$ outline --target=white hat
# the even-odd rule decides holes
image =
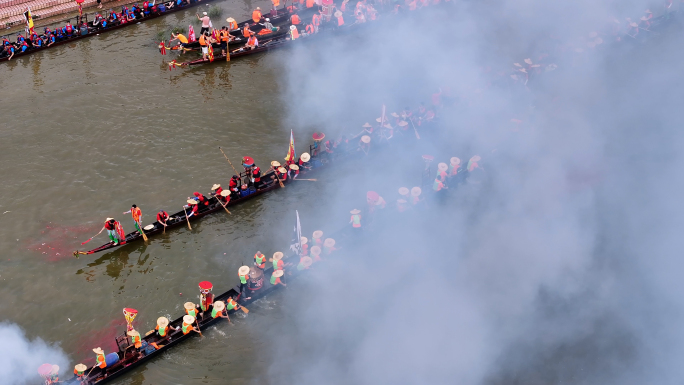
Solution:
[[[135,330],[130,330],[132,331],[128,331],[127,334],[129,336],[138,336],[138,337],[140,336],[139,332]]]
[[[318,246],[313,246],[310,251],[311,255],[317,256],[315,255],[320,255],[321,251],[320,247]]]
[[[393,112],[390,114],[392,117],[399,118],[399,116],[396,112]]]
[[[271,166],[275,167],[279,167],[282,165],[279,162],[274,160],[274,161],[271,162]]]
[[[317,230],[313,232],[313,239],[320,239],[323,235],[323,231]]]
[[[310,160],[310,156],[309,154],[305,152],[306,153],[302,153],[300,157],[301,161],[306,163],[307,162]]]
[[[356,214],[360,213],[360,210],[356,209],[354,209],[349,212],[352,214]]]
[[[450,159],[450,163],[455,166],[460,164],[461,162],[461,160],[457,157],[453,157]]]
[[[268,22],[271,20],[268,18],[267,18],[264,20]]]
[[[275,270],[272,274],[272,276],[278,278],[283,276],[284,272],[283,270]]]
[[[369,128],[373,127],[368,123],[366,123],[361,127],[365,128]]]
[[[211,190],[215,190],[221,187],[221,185],[219,184],[214,184],[211,189]]]
[[[155,226],[152,224],[148,225],[143,227],[144,230],[148,230],[148,231],[153,229]]]
[[[289,167],[291,170],[299,170],[299,166],[298,166],[295,164],[290,164]]]
[[[260,10],[260,7],[256,7],[256,10]]]
[[[361,140],[362,142],[367,144],[370,143],[371,139],[370,136],[367,135],[363,135],[361,138]]]
[[[225,308],[225,303],[221,301],[217,301],[213,303],[213,308],[219,312],[224,310]]]
[[[195,317],[189,315],[185,315],[183,318],[183,323],[187,324],[191,324],[195,322]]]
[[[308,239],[306,237],[302,236],[300,239],[300,242],[303,246],[303,244],[307,244],[308,243]]]
[[[230,23],[231,22],[236,22],[234,21],[236,20],[231,17],[227,18],[226,21]]]
[[[290,28],[290,30],[296,30],[296,26],[295,25],[291,25]]]
[[[207,13],[208,12],[203,12],[203,16],[204,14],[206,17]]]
[[[402,127],[403,127],[408,125],[409,124],[405,121],[401,121],[397,124]]]
[[[115,219],[113,218],[110,217],[106,218],[106,221],[110,221]]]
[[[165,317],[159,317],[157,320],[157,325],[162,328],[168,326],[169,322],[169,320]]]
[[[400,195],[408,195],[409,193],[409,189],[405,187],[400,187],[398,191]]]
[[[481,160],[481,157],[478,155],[476,155],[470,158],[472,159],[469,160],[476,162]]]
[[[188,310],[192,310],[196,308],[195,304],[192,302],[187,302],[184,304],[184,308]]]
[[[278,170],[279,172],[285,174],[283,173],[287,173],[287,169],[286,169],[283,167],[279,167]]]
[[[282,259],[283,257],[283,253],[279,251],[273,254],[273,260],[278,261]]]
[[[442,171],[446,171],[448,169],[448,165],[445,163],[439,163],[438,166],[438,170]]]
[[[420,196],[420,195],[422,191],[420,187],[413,187],[411,190],[411,195],[415,197]]]
[[[52,365],[52,368],[50,374],[58,374],[59,370],[60,369],[58,365]]]
[[[75,366],[75,370],[78,372],[85,372],[83,371],[87,370],[87,366],[81,363],[80,363],[76,365]]]
[[[241,266],[238,271],[239,275],[245,275],[245,276],[249,274],[250,270],[249,266]]]
[[[403,204],[408,202],[404,199],[399,199],[396,201],[400,204]]]
[[[104,354],[104,352],[99,346],[98,348],[92,349],[94,353],[99,354]]]
[[[376,122],[381,122],[382,121],[382,117],[378,117],[380,118],[376,118]]]
[[[526,64],[530,64],[531,66],[532,62],[532,61],[529,57],[528,59],[524,59],[524,61]]]
[[[197,201],[193,200],[194,199],[190,199],[186,201],[188,202],[187,203],[191,205],[193,205],[197,204]]]
[[[308,257],[302,257],[300,260],[300,262],[305,268],[311,266],[313,262],[313,261],[310,257],[306,256]]]
[[[230,193],[230,191],[228,190],[223,190],[220,195],[224,197],[227,197]]]
[[[325,238],[324,245],[326,247],[333,247],[335,244],[335,240],[332,238],[327,238],[326,240]]]
[[[333,14],[337,17],[338,17],[342,16],[342,12],[338,10],[339,11],[337,11]]]

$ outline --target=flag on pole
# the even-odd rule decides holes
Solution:
[[[213,62],[214,60],[213,47],[211,43],[208,43],[207,46],[207,51],[210,62]]]
[[[302,254],[301,237],[301,227],[298,212],[296,209],[296,222],[294,228],[290,249],[292,251],[298,255]]]
[[[159,47],[161,55],[166,55],[166,51],[165,42],[163,41],[160,42]]]
[[[188,37],[188,41],[191,42],[195,42],[196,40],[196,38],[193,26],[191,24],[189,27]]]
[[[30,7],[28,7],[26,12],[23,13],[27,25],[27,29],[26,30],[28,34],[34,34],[34,25],[31,12]]]
[[[296,158],[295,145],[292,129],[291,131],[290,143],[289,145],[288,152],[286,157],[286,161],[289,162],[294,163]]]

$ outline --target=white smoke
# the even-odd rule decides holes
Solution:
[[[19,326],[9,323],[0,323],[0,330],[0,370],[0,383],[10,385],[38,384],[42,381],[37,371],[40,365],[47,363],[60,366],[61,379],[66,375],[70,374],[68,360],[64,352],[57,346],[48,344],[40,338],[29,339]]]

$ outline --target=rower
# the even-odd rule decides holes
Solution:
[[[83,380],[83,377],[85,373],[85,370],[87,370],[87,366],[81,363],[78,364],[74,366],[74,373],[78,380],[81,381]]]
[[[445,182],[447,177],[447,173],[448,167],[445,163],[439,163],[437,168],[437,172],[436,179],[439,179],[440,181]]]
[[[106,218],[106,220],[104,226],[110,239],[113,243],[114,245],[118,245],[119,241],[118,236],[116,230],[116,223],[115,219],[110,217],[111,218]]]
[[[401,187],[400,189],[399,187],[398,193],[399,193],[401,198],[399,199],[408,199],[409,197],[410,190],[409,189],[405,187]]]
[[[201,48],[201,49],[203,60],[207,60],[208,54],[208,44],[211,44],[208,40],[208,33],[206,32],[202,32],[198,40]],[[201,29],[204,30],[204,28]]]
[[[165,227],[167,226],[167,222],[169,218],[169,217],[168,213],[163,210],[160,210],[156,216],[157,222]]]
[[[189,315],[185,315],[184,317],[183,315],[183,321],[182,326],[181,328],[184,335],[185,335],[191,332],[191,331],[200,332],[199,329],[195,328],[193,325],[197,319],[193,316]]]
[[[270,281],[271,284],[275,286],[276,285],[280,284],[284,286],[287,286],[281,281],[281,277],[283,277],[285,271],[281,270],[275,270],[272,274]]]
[[[450,166],[448,172],[448,176],[451,177],[456,176],[461,162],[459,158],[457,157],[452,157],[450,160]]]
[[[225,20],[229,23],[228,28],[229,31],[237,30],[238,28],[237,22],[231,17],[230,17]]]
[[[307,269],[312,265],[313,261],[310,257],[306,256],[300,258],[300,262],[297,267],[297,271],[298,269],[299,271]]]
[[[198,202],[198,205],[208,206],[209,204],[208,198],[199,192],[194,192],[193,195]],[[189,197],[188,199],[193,199]]]
[[[241,266],[238,271],[238,273],[240,281],[240,292],[241,294],[245,294],[245,288],[247,288],[247,279],[249,275],[250,270],[248,266]],[[244,299],[251,299],[251,297],[247,297]]]
[[[229,183],[229,189],[234,198],[240,197],[239,196],[239,188],[241,184],[241,180],[240,179],[237,175],[233,175]]]
[[[104,351],[99,347],[94,349],[93,350],[93,351],[96,355],[96,361],[95,366],[97,366],[103,369],[107,366]]]
[[[226,55],[226,52],[231,35],[227,29],[227,27],[223,26],[219,32],[219,37],[221,50],[221,55]],[[216,193],[220,195],[220,192]]]
[[[306,237],[302,236],[300,239],[301,248],[302,250],[300,256],[308,256],[309,251],[308,240]]]
[[[467,165],[467,171],[470,172],[471,172],[477,168],[480,167],[478,163],[481,159],[481,157],[477,155],[471,157]]]
[[[140,348],[142,344],[139,332],[135,330],[131,330],[127,332],[127,335],[131,337],[131,342],[135,347],[136,349]]]
[[[265,268],[265,264],[266,258],[260,251],[257,251],[254,256],[254,265],[260,269],[262,270]]]
[[[251,50],[258,48],[259,43],[258,42],[258,38],[257,40],[256,34],[252,34],[248,39],[247,44],[246,42],[245,47]]]
[[[242,30],[243,37],[248,38],[252,35],[254,34],[254,32],[250,30],[248,21],[244,26]]]
[[[312,18],[312,22],[311,25],[312,25],[314,29],[314,33],[318,33],[319,28],[320,24],[320,15],[317,13],[315,13]]]
[[[277,170],[280,166],[281,168],[281,166],[280,162],[276,161],[272,161],[271,164],[271,170]]]
[[[223,190],[220,184],[214,184],[211,189],[211,195],[216,197],[220,196],[220,195]]]
[[[300,37],[296,26],[295,25],[291,25],[290,27],[290,31],[288,32],[290,39],[291,40],[295,40]]]
[[[168,333],[169,326],[169,322],[168,318],[162,316],[157,319],[157,325],[154,330],[157,330],[159,336],[168,339],[167,335]],[[177,331],[179,329],[178,327],[175,328],[171,328]]]
[[[323,243],[322,239],[323,233],[323,231],[319,230],[317,230],[313,232],[312,239],[312,245],[315,246],[321,247]]]
[[[276,171],[277,175],[281,182],[283,182],[287,180],[287,174],[288,170],[283,167],[279,167]]]
[[[357,232],[361,231],[361,219],[360,210],[356,209],[354,209],[350,211],[351,215],[351,218],[349,223],[351,223],[353,227]]]
[[[284,261],[283,263],[282,259],[284,255],[283,253],[278,251],[273,254],[272,262],[273,264],[273,269],[276,270],[283,270],[284,266]]]
[[[225,304],[225,303],[221,301],[217,301],[213,303],[212,308],[211,314],[212,318],[225,318],[229,320],[230,323],[230,321],[229,317],[226,313],[224,316]]]
[[[414,207],[415,206],[421,201],[420,196],[422,192],[421,188],[416,186],[411,189],[411,203]]]
[[[300,169],[303,168],[307,170],[311,170],[311,165],[308,163],[310,159],[310,155],[306,152],[301,154],[297,162],[297,166],[298,165]]]
[[[226,205],[230,202],[231,196],[230,198],[231,192],[227,190],[223,190],[217,197],[223,204],[224,206]]]
[[[259,167],[255,164],[253,164],[251,168],[251,173],[252,181],[254,185],[255,189],[259,189],[261,182],[261,171]]]
[[[210,305],[214,302],[214,296],[211,292],[213,288],[213,284],[208,281],[203,281],[199,283],[200,295],[200,306],[202,313],[199,315],[203,317],[204,312],[208,310]]]
[[[290,164],[289,167],[290,171],[288,171],[288,175],[291,175],[293,179],[296,179],[299,174],[299,166],[298,166],[294,164]]]
[[[370,149],[370,147],[371,137],[367,135],[363,135],[360,140],[359,145],[359,149],[363,151],[366,155]]]
[[[188,218],[192,216],[197,215],[199,211],[199,205],[198,205],[196,200],[192,199],[188,199],[190,200],[187,200],[188,205],[183,207],[185,208],[183,209],[191,207],[192,209],[190,213],[188,214],[187,215]]]
[[[290,18],[291,24],[294,25],[299,25],[301,22],[300,18],[295,12]]]
[[[336,242],[333,238],[326,238],[324,242],[324,246],[323,251],[325,255],[330,255],[333,251],[338,250],[338,249],[334,247],[334,246]]]
[[[345,24],[344,23],[343,13],[339,10],[335,12],[334,15],[337,19],[337,26],[339,27]]]
[[[73,31],[74,31],[73,27],[68,20],[63,31],[69,38],[72,37]]]
[[[314,30],[314,26],[311,24],[307,24],[305,28],[305,33],[308,37],[308,35],[313,35],[315,33]]]
[[[138,231],[142,233],[141,221],[142,217],[142,213],[140,209],[134,204],[133,204],[130,210],[126,212],[122,213],[124,214],[131,213],[133,218],[135,227]]]
[[[187,302],[184,304],[184,308],[187,316],[188,315],[194,317],[198,316],[197,315],[197,306],[192,302]]]
[[[225,303],[226,309],[226,316],[228,312],[234,309],[236,310],[240,309],[240,305],[234,300],[232,296],[228,298]],[[246,299],[250,299],[251,297],[250,298],[246,298]]]
[[[448,188],[442,182],[439,178],[435,178],[434,182],[433,183],[433,191],[436,193],[441,191],[446,188]]]
[[[253,23],[258,23],[261,21],[262,15],[260,8],[261,7],[258,7],[253,11],[252,16],[252,20],[255,22]]]
[[[279,27],[276,27],[271,24],[269,18],[266,18],[264,24],[263,22],[264,29],[267,29],[273,32],[275,32],[279,30]]]
[[[405,199],[399,198],[397,201],[397,208],[398,212],[403,212],[407,210],[408,209],[407,200]]]
[[[172,38],[169,42],[169,44],[173,41],[178,40],[178,45],[184,48],[186,48],[187,43],[188,45],[188,41],[187,37],[180,33],[178,34],[171,33]]]
[[[315,246],[311,247],[311,257],[314,262],[316,262],[321,261],[320,255],[322,250],[321,249],[319,246]]]

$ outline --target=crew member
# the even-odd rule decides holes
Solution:
[[[250,36],[254,34],[254,32],[250,30],[249,25],[249,23],[245,23],[245,24],[242,30],[242,33],[245,38],[249,38]]]
[[[311,265],[313,262],[311,258],[307,256],[300,258],[300,262],[297,267],[297,270],[302,271],[300,270],[308,269]]]
[[[250,270],[248,266],[241,266],[238,271],[238,273],[240,281],[240,293],[244,295],[245,295],[246,291],[245,290],[247,287],[247,279],[249,275]],[[251,297],[247,297],[244,299],[251,299]]]
[[[226,315],[228,315],[228,312],[234,309],[236,310],[240,309],[240,305],[232,298],[234,297],[230,297],[226,300],[225,304],[226,308]],[[251,298],[250,296],[249,298],[245,298],[247,299]],[[230,318],[229,321],[230,323]]]
[[[313,232],[312,239],[312,246],[316,246],[321,247],[323,244],[322,235],[323,237],[323,231],[319,230],[317,230]]]
[[[254,185],[255,189],[259,189],[261,182],[261,171],[259,167],[255,164],[253,164],[251,168],[251,171],[252,181]]]
[[[252,19],[254,22],[255,23],[259,23],[262,17],[262,14],[259,6],[253,11],[252,15]]]
[[[264,24],[263,22],[264,29],[267,29],[271,31],[271,32],[275,32],[279,30],[279,28],[272,25],[269,18],[266,18]]]
[[[307,24],[305,30],[306,35],[311,35],[315,33],[314,30],[314,26],[311,24]]]
[[[210,281],[203,281],[199,283],[200,295],[200,306],[202,313],[199,314],[203,317],[204,312],[206,312],[211,304],[214,302],[214,294],[210,291],[214,288]]]
[[[257,251],[254,256],[254,262],[255,266],[262,270],[265,268],[265,264],[266,258],[264,254],[263,254],[259,251]]]
[[[157,326],[154,328],[156,329],[160,337],[167,337],[169,326],[168,328],[169,322],[169,320],[165,317],[159,317],[157,320]],[[174,329],[177,330],[179,329]]]
[[[322,261],[321,260],[320,256],[321,252],[321,248],[318,246],[315,246],[311,247],[311,257],[314,262]]]
[[[198,316],[197,315],[197,309],[196,305],[192,302],[187,302],[184,304],[184,308],[187,316],[188,315],[194,317]]]
[[[420,196],[422,192],[422,191],[420,187],[413,187],[411,190],[411,202],[413,206],[416,206],[420,201]]]
[[[234,198],[240,197],[239,196],[239,188],[241,184],[241,180],[240,179],[237,175],[233,175],[229,183],[229,189]]]
[[[198,205],[208,206],[209,204],[209,202],[207,198],[202,194],[198,192],[194,192],[193,194],[195,198],[198,202]],[[189,198],[187,199],[191,199],[193,198]]]
[[[318,33],[319,28],[320,24],[320,15],[317,13],[315,13],[312,18],[312,24],[314,29],[314,33]]]
[[[230,198],[231,192],[227,190],[223,190],[217,197],[222,203],[224,206],[228,204],[230,202],[231,196]]]
[[[220,184],[214,184],[211,189],[212,191],[211,195],[218,197],[220,195],[223,190]]]
[[[77,378],[81,382],[84,375],[85,370],[87,370],[87,366],[81,363],[80,363],[76,365],[75,364],[74,373]]]
[[[283,277],[285,271],[281,270],[276,270],[272,273],[271,277],[270,282],[272,285],[276,285],[280,284],[284,286],[287,286],[281,281],[281,277]]]
[[[434,182],[433,183],[433,190],[434,192],[438,192],[447,187],[445,187],[445,186],[439,178],[435,178]]]
[[[226,318],[230,321],[229,317],[226,313],[224,316],[225,304],[225,303],[221,301],[217,301],[213,303],[212,308],[211,314],[212,318]]]
[[[184,335],[185,335],[191,332],[191,331],[200,332],[199,329],[195,328],[193,325],[195,322],[196,318],[193,316],[189,315],[185,315],[184,317],[183,315],[182,331]]]
[[[130,210],[126,212],[122,213],[124,214],[131,213],[134,221],[135,227],[138,231],[142,233],[142,228],[140,224],[141,222],[142,217],[142,213],[140,209],[134,204],[133,204]]]
[[[208,32],[211,26],[211,22],[207,12],[203,12],[203,15],[200,19],[199,15],[196,15],[198,19],[202,22],[200,33],[202,35],[206,32]]]
[[[301,248],[302,250],[300,256],[308,256],[309,251],[308,240],[306,237],[302,236],[300,239]]]
[[[247,43],[246,43],[245,47],[251,50],[252,50],[258,47],[258,41],[256,35],[257,34],[252,34],[248,39]]]
[[[160,210],[156,216],[157,222],[166,227],[167,226],[167,222],[169,218],[169,217],[168,213],[163,210]]]
[[[461,162],[459,158],[457,157],[452,157],[450,160],[450,166],[448,172],[448,176],[451,177],[456,176]]]
[[[114,245],[118,245],[119,239],[116,230],[116,222],[114,218],[106,218],[106,220],[104,226],[110,239],[113,243]]]
[[[67,21],[66,26],[65,24],[64,31],[68,38],[72,37],[73,31],[74,30],[72,25],[71,25],[69,21]]]
[[[106,363],[104,351],[99,347],[94,349],[93,350],[93,351],[96,355],[96,361],[95,366],[97,366],[101,368],[102,369],[106,368],[107,364]]]
[[[471,157],[467,165],[467,171],[470,172],[479,167],[479,165],[478,163],[481,159],[481,157],[477,155],[476,155],[472,157]]]
[[[311,169],[311,165],[308,163],[310,159],[310,155],[306,152],[301,154],[297,162],[297,164],[301,170],[302,167],[308,170]]]
[[[190,200],[187,200],[188,206],[184,206],[184,210],[186,207],[190,207],[192,208],[190,212],[187,215],[188,218],[194,215],[197,215],[199,211],[199,205],[198,205],[196,200],[192,199],[188,199]]]
[[[221,51],[221,55],[226,55],[227,48],[230,40],[230,36],[231,36],[229,32],[225,26],[223,26],[219,32],[219,36]],[[216,193],[220,195],[220,192]]]
[[[202,32],[198,40],[200,45],[202,54],[203,56],[203,60],[207,60],[208,54],[208,44],[210,44],[207,37],[208,37],[207,32],[203,33]]]
[[[237,22],[231,17],[230,17],[225,20],[229,23],[228,28],[229,31],[237,30],[238,28]]]
[[[299,34],[296,26],[295,25],[291,25],[290,27],[290,31],[288,32],[291,40],[296,40],[299,36]]]
[[[333,238],[327,238],[324,242],[324,246],[323,251],[326,255],[329,255],[334,251],[338,249],[334,247],[334,246],[336,242],[335,241]]]
[[[287,173],[292,176],[293,179],[296,179],[299,174],[299,166],[298,166],[294,164],[290,164],[289,167],[290,171]]]
[[[299,25],[301,22],[300,18],[296,13],[292,15],[290,19],[292,25]]]
[[[286,169],[283,167],[279,167],[276,171],[278,178],[283,182],[287,180],[287,169]]]
[[[279,252],[275,252],[272,259],[273,267],[274,270],[283,270],[284,266],[284,262],[282,261],[283,255],[284,257],[283,253],[278,251]]]
[[[353,229],[355,229],[360,231],[361,229],[361,219],[360,210],[356,209],[354,209],[350,211],[351,215],[350,223],[352,224]]]
[[[134,348],[139,349],[142,345],[142,344],[139,332],[135,330],[131,330],[127,332],[127,335],[131,337],[131,343],[136,347]]]

